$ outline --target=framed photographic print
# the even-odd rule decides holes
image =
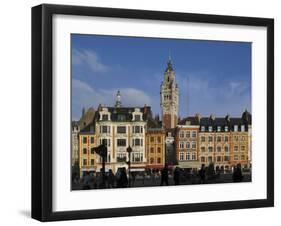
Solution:
[[[126,216],[263,207],[274,206],[274,19],[152,11],[43,4],[32,8],[32,217],[41,221],[47,221]]]

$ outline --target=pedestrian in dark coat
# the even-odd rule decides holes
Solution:
[[[242,182],[243,178],[241,167],[241,164],[237,164],[237,166],[235,168],[232,176],[233,182]]]
[[[167,185],[169,185],[168,179],[168,175],[169,171],[168,173],[168,167],[166,163],[165,165],[161,172],[161,186],[165,184],[164,183]]]
[[[180,183],[180,168],[178,167],[176,167],[174,171],[174,181],[175,185],[179,185]]]
[[[200,183],[203,184],[205,183],[206,175],[206,169],[204,164],[201,165],[201,170],[200,168],[199,173]]]

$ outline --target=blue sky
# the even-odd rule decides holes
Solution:
[[[170,53],[180,91],[180,105],[179,114],[181,118],[198,113],[206,117],[212,114],[219,116],[224,116],[228,113],[232,116],[240,116],[245,109],[251,112],[251,43],[210,41],[190,40],[126,37],[71,34],[72,50],[72,120],[80,119],[82,108],[97,107],[99,103],[109,106],[113,106],[115,102],[115,96],[117,89],[121,91],[123,106],[142,106],[146,104],[151,106],[153,113],[161,115],[160,106],[160,84],[164,77],[164,73]]]

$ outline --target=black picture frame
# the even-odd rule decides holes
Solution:
[[[221,210],[265,207],[270,207],[274,206],[274,19],[260,18],[197,14],[123,9],[57,5],[43,4],[32,8],[32,218],[43,221],[71,220],[75,219],[98,218],[130,216],[140,215],[161,214],[201,211]],[[52,90],[52,19],[54,14],[92,16],[119,18],[190,22],[235,25],[260,26],[267,28],[267,151],[267,198],[255,200],[216,202],[188,204],[173,204],[167,205],[121,208],[98,209],[92,210],[78,210],[59,212],[53,212],[52,207],[52,110],[52,99],[53,95]]]

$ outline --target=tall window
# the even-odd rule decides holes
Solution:
[[[83,143],[86,144],[87,142],[87,137],[83,137]]]
[[[180,133],[180,138],[184,138],[184,132],[182,130]]]
[[[186,154],[186,160],[190,160],[190,153],[188,151]]]
[[[201,142],[205,142],[205,136],[202,136],[201,138]]]
[[[205,130],[205,126],[201,126],[201,131],[204,132]]]
[[[228,132],[228,126],[225,126],[225,132]]]
[[[211,156],[208,157],[208,162],[212,162],[213,161]]]
[[[117,126],[117,133],[122,134],[126,133],[126,126]]]
[[[154,153],[154,148],[152,146],[150,149],[150,153]]]
[[[186,142],[186,148],[189,149],[190,149],[190,142]]]
[[[205,152],[206,151],[205,147],[201,147],[201,152]]]
[[[142,133],[143,131],[142,130],[142,126],[134,126],[133,129],[133,133]]]
[[[224,149],[225,152],[228,152],[229,151],[229,147],[227,146],[225,146]]]
[[[161,137],[159,135],[157,138],[157,142],[160,143],[161,143]]]
[[[190,138],[190,132],[188,130],[186,133],[186,138]]]
[[[150,164],[153,164],[154,162],[154,158],[150,158]]]
[[[238,152],[238,146],[234,146],[234,152]]]
[[[221,156],[217,156],[217,162],[221,162],[221,158],[222,160]]]
[[[228,142],[229,141],[229,137],[227,136],[225,136],[225,142]]]
[[[211,152],[213,152],[213,147],[208,147],[208,151]]]
[[[184,142],[180,142],[180,149],[184,149]]]
[[[100,132],[105,133],[109,133],[110,131],[110,127],[108,126],[103,126],[101,127],[102,131]]]
[[[205,161],[205,157],[203,157],[205,156],[201,157],[201,162],[204,163]]]
[[[125,162],[126,160],[126,153],[117,153],[117,160],[116,158],[117,162]]]
[[[117,146],[126,146],[126,139],[117,139]]]
[[[161,153],[161,148],[159,146],[157,149],[158,154],[159,153]]]
[[[196,149],[196,142],[192,142],[192,149]]]
[[[244,145],[241,146],[241,151],[245,151],[246,149]]]
[[[150,138],[150,142],[154,142],[154,137],[152,135]]]
[[[192,160],[196,160],[196,154],[194,153],[192,153]]]
[[[238,130],[238,125],[234,125],[234,131],[237,132]]]
[[[196,138],[197,134],[196,131],[193,131],[192,133],[192,137],[195,138]]]
[[[83,148],[83,154],[87,154],[87,149],[85,148]]]
[[[209,126],[208,129],[209,132],[212,132],[213,130],[212,126]]]
[[[234,160],[238,160],[238,155],[234,155]]]
[[[136,146],[142,146],[143,144],[142,143],[142,139],[136,138],[137,139],[133,139],[133,145]]]
[[[217,152],[221,152],[221,147],[219,145],[217,148]]]
[[[161,162],[161,158],[157,158],[157,163],[160,164]]]
[[[213,137],[211,136],[209,136],[208,139],[209,142],[212,142],[213,141]]]
[[[224,156],[224,161],[229,161],[229,156]]]
[[[94,159],[91,159],[91,164],[93,167],[94,163]]]
[[[84,166],[87,165],[87,159],[83,159],[83,164]]]
[[[94,141],[94,137],[91,137],[91,142],[93,145]]]
[[[244,132],[245,130],[245,125],[241,125],[241,132]]]
[[[180,159],[181,161],[184,160],[184,153],[182,152],[180,152]]]
[[[218,132],[221,132],[221,126],[218,126],[217,129]]]
[[[217,136],[217,142],[221,142],[221,136]]]

